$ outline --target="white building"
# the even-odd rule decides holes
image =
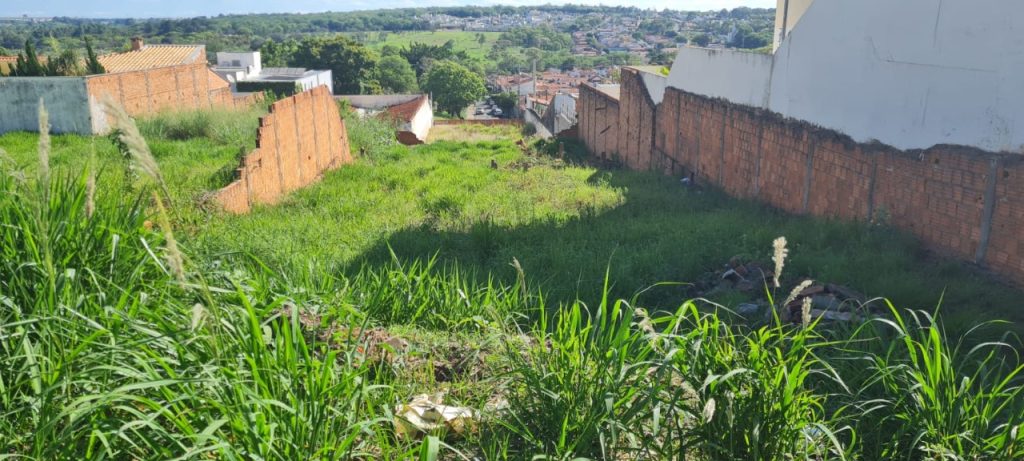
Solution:
[[[730,50],[681,48],[668,79],[668,85],[685,91],[765,109],[844,133],[861,142],[879,141],[902,149],[928,148],[940,144],[966,145],[990,151],[1024,153],[1024,40],[1024,3],[1019,0],[900,0],[814,1],[794,15],[795,0],[789,0],[789,15],[780,30],[785,32],[774,54],[760,54]],[[784,0],[778,14],[786,14]]]
[[[238,81],[242,81],[260,74],[262,70],[260,52],[216,52],[217,64],[212,70],[233,84]]]
[[[426,94],[398,94],[396,95],[342,95],[335,98],[348,101],[361,117],[375,116],[384,117],[393,120],[396,124],[396,137],[399,142],[408,145],[422,144],[426,142],[429,132],[433,125],[433,113],[431,101]]]
[[[264,68],[261,64],[261,57],[259,52],[217,52],[217,65],[211,69],[230,83],[233,91],[238,92],[251,92],[269,90],[282,94],[291,94],[297,91],[306,91],[321,85],[326,86],[333,93],[332,70],[309,70],[302,68]]]

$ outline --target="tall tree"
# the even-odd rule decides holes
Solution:
[[[54,56],[52,54],[46,66],[47,70],[47,75],[54,76],[78,76],[84,74],[84,70],[81,65],[80,59],[75,51],[71,49],[67,49]]]
[[[445,60],[435,62],[424,77],[422,88],[430,93],[440,109],[453,116],[461,117],[462,110],[472,103],[486,95],[485,83],[481,77],[460,64],[450,61]]]
[[[27,77],[32,76],[47,76],[47,68],[41,64],[31,40],[26,40],[24,50],[18,57],[12,75]]]
[[[102,64],[99,62],[98,57],[93,48],[90,41],[87,37],[85,40],[87,57],[86,64],[86,72],[89,74],[104,74],[106,71]]]
[[[285,67],[289,66],[294,54],[299,50],[299,42],[293,39],[288,39],[282,41],[268,40],[261,45],[259,49],[261,56],[262,65],[266,67]]]
[[[372,76],[378,60],[377,55],[365,46],[340,35],[330,37],[312,37],[304,39],[297,50],[289,61],[290,65],[312,69],[330,69],[332,73],[335,93],[342,94],[371,94],[379,91],[380,85]]]
[[[400,53],[413,67],[418,77],[426,73],[432,62],[442,60],[451,60],[455,59],[464,60],[468,58],[465,52],[458,52],[454,50],[454,41],[449,40],[442,45],[432,45],[416,42],[411,43],[408,48],[403,48]]]
[[[383,90],[389,93],[408,93],[417,91],[416,75],[410,63],[400,56],[394,55],[390,55],[382,57],[377,65],[376,74],[376,78]]]

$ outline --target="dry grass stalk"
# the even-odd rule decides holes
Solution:
[[[141,172],[152,179],[163,191],[166,197],[170,197],[165,183],[159,170],[158,164],[152,154],[145,140],[139,131],[133,119],[127,114],[123,108],[108,97],[103,102],[105,110],[110,119],[118,140],[123,146],[130,157],[132,168]]]
[[[95,145],[93,144],[90,154],[86,184],[86,192],[85,213],[87,218],[91,218],[95,211],[96,174],[96,160]]]
[[[159,226],[165,237],[166,261],[170,270],[180,283],[185,283],[184,264],[184,258],[178,247],[170,222],[167,211],[160,196],[154,192],[153,197],[158,210],[156,215]]]
[[[39,171],[39,176],[44,187],[48,189],[49,179],[49,159],[51,148],[51,142],[49,134],[50,126],[48,120],[48,113],[45,107],[43,98],[40,98],[38,108],[39,138],[38,143]]]

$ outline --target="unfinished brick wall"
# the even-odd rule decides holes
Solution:
[[[314,89],[300,93],[274,103],[266,116],[261,117],[257,135],[257,148],[245,156],[238,171],[238,180],[216,192],[216,200],[228,211],[234,213],[247,213],[254,204],[273,204],[287,193],[317,181],[324,172],[352,161],[345,125],[339,114],[333,98],[326,87],[319,86]]]
[[[218,107],[234,107],[248,104],[252,100],[245,98],[235,98],[232,94],[228,83],[208,69],[205,63],[199,63],[165,67],[136,71],[97,75],[86,77],[86,88],[91,103],[96,104],[109,97],[123,106],[131,116],[151,114],[167,109],[179,110]],[[103,120],[97,120],[94,127],[96,132],[102,132],[104,127]]]
[[[648,95],[638,71],[634,69],[624,68],[621,75],[622,82],[620,88],[621,93],[644,95],[638,98],[623,98],[619,100],[604,92],[588,86],[582,86],[577,104],[577,114],[587,113],[586,117],[578,115],[578,128],[579,136],[591,151],[607,160],[616,160],[631,168],[646,170],[652,168],[652,151],[655,128],[656,106]]]
[[[624,71],[619,101],[591,88],[581,88],[579,115],[580,137],[594,155],[604,157],[610,146],[595,127],[614,133],[625,164],[633,169],[652,170],[674,175],[692,175],[699,181],[712,184],[737,197],[752,198],[789,212],[856,220],[881,220],[912,233],[934,250],[983,265],[1016,282],[1024,284],[1024,157],[954,146],[937,146],[923,151],[901,151],[887,146],[857,143],[839,133],[756,109],[669,88],[650,121],[644,111],[650,97],[645,87]],[[620,116],[618,125],[606,128],[607,117],[596,111],[596,104],[603,104],[602,95],[628,116]],[[645,162],[643,149],[644,135],[652,130],[653,146]]]
[[[619,148],[618,144],[619,132],[619,104],[617,99],[601,91],[588,86],[582,86],[577,104],[578,123],[580,136],[590,152],[606,160],[619,157]]]

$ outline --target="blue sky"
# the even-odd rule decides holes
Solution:
[[[33,0],[2,0],[0,7],[0,16],[20,16],[24,14],[32,16],[119,17],[185,17],[235,13],[300,12],[343,11],[386,8],[437,6],[490,5],[532,5],[554,3],[550,0]],[[642,8],[669,8],[681,10],[708,10],[744,6],[774,8],[776,0],[677,0],[670,2],[662,0],[576,0],[572,3],[636,6]]]

